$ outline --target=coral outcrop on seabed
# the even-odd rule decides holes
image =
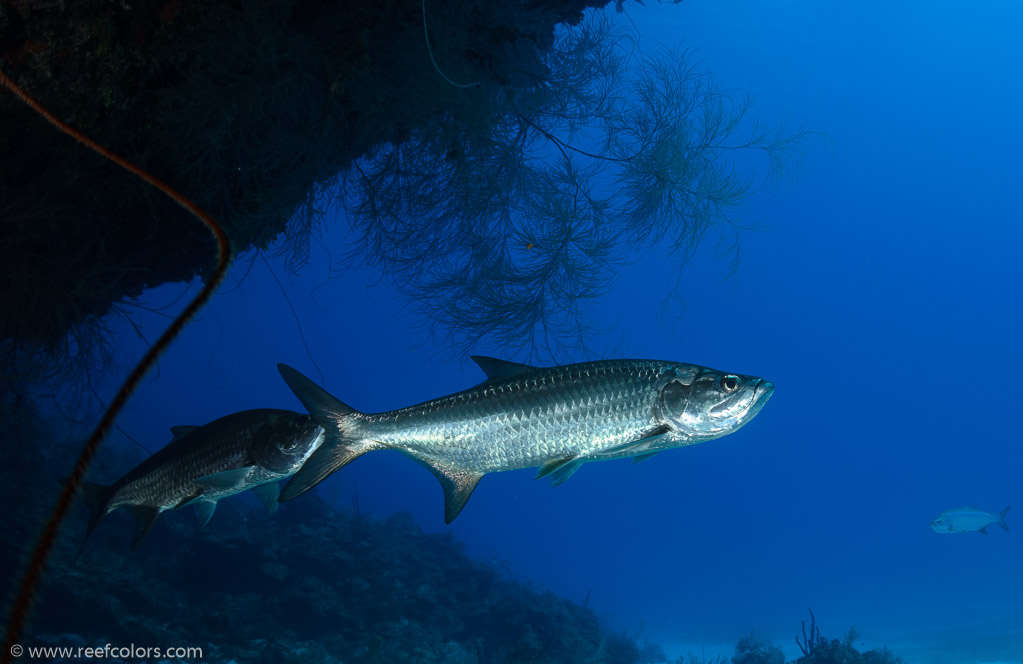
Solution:
[[[39,598],[38,609],[29,627],[30,644],[201,647],[207,662],[339,662],[538,663],[639,664],[641,651],[630,638],[604,630],[590,609],[510,578],[496,567],[471,559],[450,534],[426,534],[406,515],[382,519],[335,510],[312,494],[284,505],[273,517],[265,514],[257,501],[245,495],[224,501],[208,527],[200,530],[188,508],[165,514],[137,552],[128,551],[134,525],[123,510],[108,516],[78,551],[84,533],[85,509],[79,507],[69,522]],[[0,491],[8,508],[0,512],[0,570],[21,570],[23,549],[32,543],[68,463],[65,446],[54,442],[36,412],[6,400],[0,409],[0,445],[7,453],[0,469]],[[9,598],[16,575],[5,575],[0,593]],[[122,469],[135,461],[119,457],[112,465]]]
[[[189,508],[166,513],[136,552],[129,550],[135,523],[123,510],[108,516],[81,547],[87,511],[80,506],[67,525],[42,591],[26,645],[174,647],[201,647],[204,661],[265,663],[568,664],[647,664],[667,661],[657,644],[640,644],[630,635],[606,631],[590,609],[509,577],[506,570],[470,558],[450,533],[426,534],[405,514],[383,519],[358,514],[357,508],[336,510],[311,492],[268,517],[256,499],[246,495],[223,500],[209,526],[200,530]],[[0,468],[0,498],[8,508],[0,511],[0,569],[20,571],[25,548],[32,544],[69,464],[68,443],[62,443],[37,409],[10,396],[0,398],[0,447],[6,454]],[[812,616],[799,643],[805,654],[797,664],[897,664],[900,660],[885,649],[860,653],[852,646],[858,635],[852,629],[842,641],[824,639]],[[731,664],[784,664],[782,651],[750,635],[739,640]],[[96,470],[96,480],[110,479],[137,462],[141,452],[106,452]],[[9,599],[17,575],[4,575],[0,594]],[[689,655],[674,664],[698,664],[700,660]]]

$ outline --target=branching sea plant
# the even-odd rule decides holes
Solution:
[[[669,269],[678,274],[703,240],[712,235],[735,258],[739,232],[750,226],[740,212],[757,186],[774,181],[808,138],[806,127],[766,129],[756,118],[750,96],[736,97],[719,87],[687,51],[671,51],[656,57],[630,56],[625,39],[606,20],[592,18],[576,28],[560,30],[544,62],[547,73],[519,86],[484,84],[462,91],[463,104],[489,108],[487,113],[450,112],[399,142],[379,146],[341,175],[336,200],[345,210],[354,235],[348,262],[372,265],[386,283],[402,294],[426,331],[459,356],[484,339],[506,348],[555,356],[566,348],[583,346],[595,329],[591,313],[597,299],[611,290],[619,269],[658,248],[670,252]],[[472,118],[492,118],[492,122],[473,124]]]
[[[811,618],[809,632],[808,634],[807,630],[806,621],[801,621],[802,637],[802,641],[796,636],[796,643],[805,657],[809,655],[826,642],[821,636],[819,627],[816,625],[815,618],[812,609],[808,609]]]

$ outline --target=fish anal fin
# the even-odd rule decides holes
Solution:
[[[548,460],[541,465],[534,479],[539,479],[551,474],[567,464],[571,463],[577,459],[577,455],[568,455],[568,456],[553,458]]]
[[[464,469],[451,465],[442,464],[430,459],[410,454],[408,455],[430,470],[439,481],[444,495],[445,505],[445,523],[450,524],[461,512],[484,473]]]
[[[982,534],[986,535],[988,534],[986,530],[987,526],[983,526],[985,527],[979,529],[978,532],[980,532]]]
[[[537,368],[529,365],[512,362],[496,358],[484,356],[471,356],[471,358],[487,376],[487,380],[498,380],[510,378],[536,369]]]
[[[244,486],[245,482],[256,466],[245,466],[207,475],[196,479],[195,482],[204,488],[222,490],[238,489]]]
[[[210,520],[217,506],[217,502],[212,500],[198,500],[193,503],[200,528],[201,527],[205,526]]]
[[[484,474],[467,471],[446,472],[435,472],[442,486],[445,500],[445,523],[450,525],[464,507],[481,478]]]
[[[148,535],[160,514],[161,510],[155,507],[140,505],[126,506],[136,519],[136,530],[131,549],[135,550],[142,540]]]
[[[172,436],[172,441],[180,438],[200,428],[199,426],[191,425],[178,425],[170,428]]]
[[[278,482],[270,482],[252,487],[251,491],[255,494],[264,505],[269,514],[273,514],[277,509],[279,504],[278,501],[280,494],[280,488]]]

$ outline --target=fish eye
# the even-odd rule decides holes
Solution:
[[[732,393],[739,389],[740,381],[738,377],[734,375],[726,375],[721,379],[720,384],[721,388],[727,393]]]
[[[293,424],[294,428],[298,429],[304,427],[308,423],[310,419],[308,415],[300,415],[293,420]]]

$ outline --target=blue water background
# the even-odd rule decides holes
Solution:
[[[740,94],[752,90],[763,122],[806,121],[828,138],[810,143],[800,169],[780,193],[755,195],[744,215],[770,228],[742,235],[740,267],[733,277],[709,244],[685,271],[681,292],[686,308],[675,324],[660,324],[657,313],[666,293],[670,257],[656,253],[623,271],[618,287],[599,303],[601,321],[615,328],[593,348],[621,356],[673,359],[766,377],[778,386],[770,404],[746,429],[719,441],[668,452],[636,466],[625,460],[587,465],[565,485],[553,490],[526,470],[486,476],[451,530],[480,558],[506,561],[513,574],[593,607],[611,625],[676,648],[723,652],[751,629],[776,640],[793,657],[799,624],[812,606],[826,636],[836,637],[855,624],[868,648],[887,644],[918,661],[978,662],[1023,654],[1023,506],[1019,423],[1023,356],[1020,349],[1023,217],[1018,208],[1023,107],[1023,6],[1016,2],[755,2],[751,0],[689,0],[678,6],[631,3],[617,16],[649,53],[681,44],[696,51],[716,80]],[[230,412],[255,407],[302,408],[276,373],[276,362],[292,364],[319,382],[284,296],[259,260],[242,283],[233,280],[166,355],[121,419],[121,428],[155,448],[167,441],[170,425],[203,423]],[[367,271],[326,280],[347,233],[343,222],[327,229],[304,272],[289,278],[279,260],[273,260],[328,390],[360,410],[386,410],[466,388],[483,378],[471,361],[447,361],[426,338],[411,332],[401,303]],[[319,491],[340,505],[380,515],[409,510],[426,530],[445,530],[441,493],[431,473],[396,452],[367,454],[328,480]],[[1009,533],[938,535],[927,524],[942,510],[974,504],[995,513],[1010,503]],[[139,342],[124,330],[124,358],[135,356]],[[168,301],[182,290],[168,287],[153,294],[152,302]],[[154,315],[144,330],[153,339],[166,322]],[[475,353],[520,359],[499,348],[482,346]]]

